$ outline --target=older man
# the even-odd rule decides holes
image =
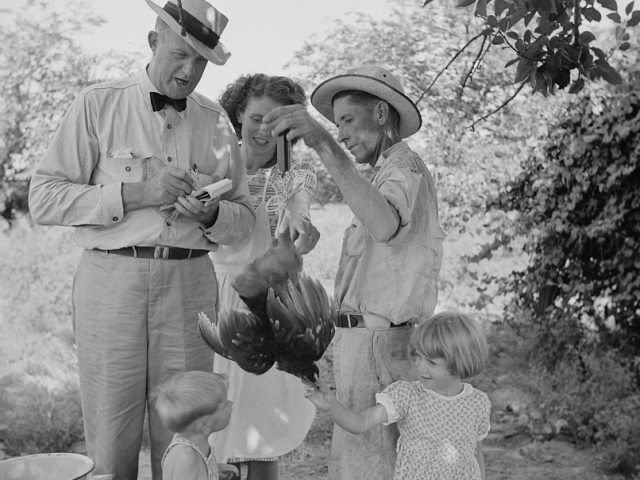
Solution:
[[[335,286],[335,294],[338,311],[336,336],[334,342],[334,372],[338,399],[350,408],[363,410],[375,404],[375,394],[394,381],[407,376],[410,369],[406,349],[413,324],[433,313],[437,297],[437,282],[442,256],[443,231],[440,227],[434,182],[420,157],[402,140],[418,131],[421,125],[421,116],[416,106],[404,93],[401,83],[390,71],[366,65],[328,79],[312,92],[311,103],[338,128],[337,140],[345,145],[357,163],[370,165],[376,172],[371,181],[360,175],[341,147],[330,135],[303,107],[291,106],[275,109],[263,118],[277,135],[289,128],[288,139],[303,138],[306,144],[315,150],[337,184],[355,217],[346,231]],[[392,480],[395,462],[395,450],[398,434],[394,426],[378,427],[362,435],[353,435],[336,426],[333,435],[329,478],[348,480]]]
[[[147,405],[147,394],[175,372],[211,369],[212,352],[198,336],[197,312],[216,318],[216,278],[208,253],[217,249],[218,244],[230,244],[250,234],[255,223],[236,139],[225,112],[219,105],[194,92],[208,61],[222,66],[230,55],[219,39],[228,19],[204,0],[169,1],[162,7],[146,0],[158,16],[155,29],[147,37],[153,55],[149,65],[134,78],[94,85],[81,93],[70,108],[33,177],[30,194],[31,216],[40,224],[74,226],[76,243],[85,249],[75,276],[73,292],[74,326],[78,353],[81,396],[88,454],[96,461],[95,474],[122,480],[136,480],[145,413],[148,406],[153,479],[161,479],[160,461],[172,435],[161,426],[153,405]],[[191,195],[201,187],[224,178],[232,180],[232,190],[206,203]],[[165,206],[172,205],[178,215],[174,222],[167,222]]]

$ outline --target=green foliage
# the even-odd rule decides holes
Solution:
[[[0,34],[0,63],[11,67],[0,69],[0,81],[4,87],[0,102],[3,113],[0,123],[0,216],[8,220],[14,217],[15,212],[26,212],[28,208],[27,202],[28,186],[33,168],[43,154],[53,133],[59,124],[70,103],[81,89],[106,77],[123,76],[135,59],[131,56],[113,54],[114,62],[101,56],[86,54],[78,36],[88,29],[100,26],[104,21],[94,16],[87,5],[77,0],[62,3],[39,0],[31,2],[6,14]]]
[[[522,324],[533,323],[539,330],[538,338],[550,362],[595,343],[618,349],[630,356],[640,354],[640,263],[636,255],[640,250],[640,190],[636,187],[640,182],[640,92],[637,82],[632,82],[621,89],[584,95],[575,101],[552,132],[541,156],[530,156],[524,171],[498,203],[505,209],[521,212],[519,227],[522,232],[530,232],[526,249],[532,257],[529,266],[517,279],[515,286],[519,298],[512,311],[522,318]]]
[[[77,385],[72,384],[66,385],[61,390],[49,391],[44,385],[30,384],[17,376],[6,376],[0,379],[0,438],[5,447],[5,453],[11,456],[15,456],[45,452],[68,452],[71,446],[84,438],[81,409]]]
[[[438,304],[438,309],[445,310],[450,309],[463,311],[478,312],[477,316],[488,322],[502,321],[504,314],[504,309],[513,299],[513,292],[506,286],[512,272],[523,270],[526,266],[526,257],[522,248],[523,239],[510,241],[515,232],[515,227],[510,225],[506,212],[492,211],[485,214],[472,216],[466,224],[464,230],[451,233],[445,241]]]
[[[486,52],[491,45],[501,46],[515,56],[506,63],[505,67],[516,65],[514,83],[530,84],[533,93],[538,92],[545,96],[555,94],[556,89],[564,89],[571,83],[568,93],[576,93],[583,89],[586,80],[602,79],[611,84],[621,84],[622,77],[609,61],[612,52],[616,49],[623,51],[630,49],[628,28],[640,24],[640,9],[634,9],[635,1],[629,1],[624,9],[618,7],[616,0],[525,0],[494,0],[491,6],[489,0],[458,0],[457,7],[475,7],[475,15],[483,20],[484,28],[477,38],[483,38],[483,47],[479,50]],[[611,22],[616,22],[615,43],[607,54],[602,42],[596,42],[593,25],[601,21],[603,12]],[[479,53],[477,58],[482,59],[485,53]],[[422,6],[429,4],[432,0],[426,0]]]
[[[593,89],[575,98],[553,128],[537,154],[529,157],[521,173],[492,205],[513,213],[506,224],[516,228],[512,236],[526,235],[525,252],[530,256],[526,269],[516,273],[509,287],[515,296],[507,311],[509,322],[530,346],[529,357],[543,372],[540,384],[542,407],[548,417],[561,418],[569,423],[576,439],[597,444],[607,468],[626,474],[634,473],[638,464],[638,396],[640,392],[640,263],[637,255],[640,250],[640,132],[640,86],[637,65],[624,76],[629,80],[615,89]],[[622,426],[626,415],[628,428]]]
[[[594,445],[597,453],[597,463],[602,469],[632,477],[640,464],[640,416],[640,390],[633,382],[633,366],[621,353],[601,348],[565,357],[551,367],[539,361],[540,351],[549,347],[538,344],[535,330],[515,329],[508,322],[494,322],[488,331],[490,354],[488,370],[483,376],[483,381],[491,383],[494,388],[484,388],[490,392],[496,388],[507,387],[520,394],[493,397],[495,415],[540,439],[550,440],[557,436],[583,447]],[[511,412],[504,409],[511,405],[504,400],[515,400],[516,410]]]
[[[622,398],[614,398],[608,403],[603,406],[602,410],[594,415],[593,422],[596,444],[600,446],[603,461],[612,471],[630,475],[638,473],[640,462],[640,418],[638,414],[640,410],[640,393]]]
[[[586,353],[578,357],[566,358],[554,368],[549,370],[542,369],[542,374],[539,380],[540,395],[543,401],[541,405],[546,418],[559,418],[567,422],[577,441],[595,444],[600,452],[600,462],[606,470],[627,475],[637,473],[640,462],[640,390],[630,381],[633,375],[625,358],[611,351],[601,350]]]
[[[72,242],[70,229],[37,227],[33,229],[22,220],[16,227],[0,235],[0,250],[11,253],[0,260],[0,352],[0,442],[8,455],[43,452],[68,451],[70,445],[82,438],[82,417],[79,404],[76,357],[71,324],[71,287],[78,251]]]

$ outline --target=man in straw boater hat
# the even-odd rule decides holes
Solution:
[[[288,130],[287,139],[303,138],[306,144],[315,150],[340,189],[344,199],[354,213],[354,219],[346,230],[335,285],[337,308],[337,330],[334,342],[334,372],[338,399],[350,408],[363,410],[375,404],[377,393],[399,378],[410,378],[407,345],[415,322],[431,315],[436,305],[438,277],[442,258],[442,242],[445,235],[439,223],[435,186],[431,176],[420,157],[402,140],[420,130],[421,116],[415,104],[405,95],[400,81],[387,70],[374,66],[363,66],[330,78],[319,85],[311,95],[311,104],[324,116],[337,126],[337,142],[302,106],[285,106],[273,110],[263,118],[275,135]],[[396,427],[378,427],[362,435],[354,435],[336,426],[333,433],[329,478],[349,480],[392,479],[395,462],[395,449],[398,435]],[[368,164],[376,171],[371,181],[361,176],[338,142],[343,143],[358,164]]]
[[[202,311],[212,318],[216,318],[216,278],[208,253],[217,249],[218,244],[231,244],[250,234],[255,222],[235,134],[222,107],[194,91],[208,62],[223,66],[230,54],[219,40],[228,19],[205,0],[169,0],[163,7],[147,0],[158,18],[147,38],[153,55],[148,65],[136,77],[92,86],[82,92],[70,107],[31,181],[30,206],[32,217],[40,224],[73,226],[77,245],[85,249],[76,272],[73,290],[73,311],[87,452],[95,461],[95,475],[122,480],[136,479],[146,409],[148,413],[153,479],[161,479],[160,461],[172,434],[161,425],[153,405],[148,405],[148,392],[174,374],[187,370],[211,370],[212,352],[198,336],[197,313]],[[232,190],[206,203],[190,195],[200,187],[225,178],[231,180]],[[165,206],[172,205],[178,215],[174,222],[166,222]]]

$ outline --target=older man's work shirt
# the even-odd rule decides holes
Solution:
[[[336,300],[340,313],[356,313],[380,317],[395,323],[416,320],[421,316],[430,316],[434,310],[437,298],[437,283],[442,260],[442,244],[445,234],[439,223],[435,186],[432,178],[420,157],[403,141],[384,151],[377,163],[373,184],[396,210],[401,223],[395,235],[384,243],[379,243],[365,229],[358,219],[354,218],[351,225],[346,229],[335,287]]]
[[[194,92],[188,97],[186,110],[179,112],[169,106],[157,112],[152,111],[149,93],[156,90],[145,71],[135,78],[99,84],[85,89],[72,104],[31,181],[30,208],[33,218],[40,224],[75,226],[75,243],[84,248],[114,249],[129,246],[170,246],[194,249],[216,250],[218,244],[230,244],[249,235],[254,226],[254,217],[236,138],[224,110],[217,104]],[[121,184],[147,180],[168,165],[198,173],[200,186],[225,178],[232,180],[233,190],[222,195],[217,220],[211,228],[205,229],[194,220],[181,216],[169,226],[164,220],[165,215],[157,206],[124,212]]]

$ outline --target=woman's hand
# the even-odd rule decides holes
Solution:
[[[299,254],[303,255],[311,251],[317,244],[320,238],[320,233],[316,227],[312,224],[308,215],[300,213],[285,212],[276,233],[276,238],[287,234],[294,242],[294,246]]]
[[[320,233],[314,225],[309,221],[307,221],[302,224],[305,232],[299,234],[298,238],[294,241],[294,245],[297,251],[302,255],[304,255],[314,249],[318,242],[320,237]]]

